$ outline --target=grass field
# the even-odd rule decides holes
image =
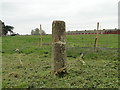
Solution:
[[[43,37],[43,46],[44,47],[40,48],[40,42],[39,44],[40,39],[39,36],[15,36],[9,37],[11,36],[3,37],[2,40],[2,87],[5,88],[117,88],[119,87],[118,82],[118,50],[116,49],[103,49],[106,48],[118,48],[118,36],[116,35],[99,35],[99,47],[102,47],[96,52],[92,49],[94,48],[80,48],[83,47],[93,47],[94,43],[95,35],[68,35],[67,38],[67,61],[66,59],[67,65],[67,70],[68,74],[61,78],[51,74],[51,48],[52,50],[51,41],[51,37],[50,35],[46,35],[44,36]],[[83,53],[84,55],[83,59],[82,59],[85,63],[85,65],[81,63],[80,59],[80,53]],[[21,51],[17,52],[14,50],[18,48]],[[23,66],[21,66],[20,61],[21,60],[23,64]]]

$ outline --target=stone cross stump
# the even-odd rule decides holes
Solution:
[[[66,61],[65,63],[66,59],[66,40],[65,42],[66,38],[66,31],[65,22],[63,21],[53,21],[52,26],[52,70],[54,73],[54,74],[58,75],[62,75],[66,73]]]

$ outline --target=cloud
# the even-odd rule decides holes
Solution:
[[[15,27],[14,31],[22,34],[25,33],[26,33],[30,34],[31,30],[37,27],[39,27],[39,24],[42,24],[43,29],[48,33],[51,33],[51,29],[52,27],[51,25],[53,20],[63,20],[65,21],[67,26],[67,30],[74,30],[79,29],[77,30],[86,29],[92,29],[96,28],[96,24],[98,21],[101,22],[102,27],[105,28],[116,28],[117,26],[117,14],[118,16],[117,8],[118,0],[77,0],[3,0],[0,3],[2,6],[0,9],[2,9],[2,20],[7,24],[13,25]]]

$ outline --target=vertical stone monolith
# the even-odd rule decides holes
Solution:
[[[65,73],[66,73],[66,31],[65,22],[63,21],[53,21],[52,26],[52,70],[55,74],[60,75],[61,75]]]

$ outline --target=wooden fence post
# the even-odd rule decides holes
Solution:
[[[40,23],[40,46],[42,49],[42,28]]]
[[[98,33],[99,27],[99,21],[97,24],[96,36],[94,46],[95,51],[98,46],[98,37],[99,31]]]
[[[60,75],[60,76],[66,73],[66,62],[65,64],[66,56],[66,43],[65,39],[66,41],[66,37],[65,22],[63,21],[53,21],[52,26],[52,71],[55,73],[53,74]]]

